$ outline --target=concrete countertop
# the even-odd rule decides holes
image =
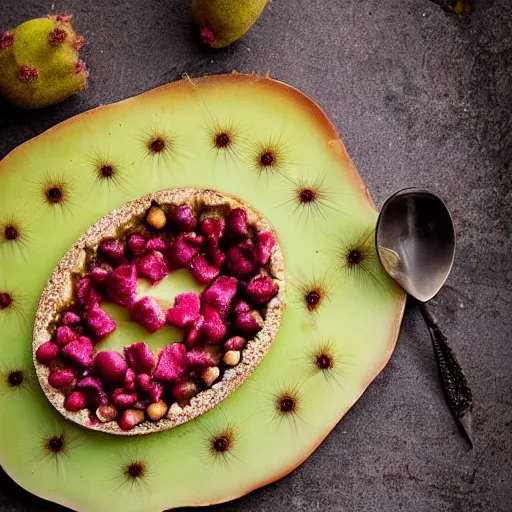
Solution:
[[[51,11],[73,12],[76,29],[89,41],[83,55],[92,73],[88,91],[57,106],[34,112],[21,112],[0,102],[0,159],[21,143],[61,121],[95,106],[120,100],[175,79],[186,71],[191,77],[232,71],[266,73],[301,89],[321,105],[337,127],[361,175],[379,206],[388,195],[403,187],[417,185],[441,194],[451,209],[458,234],[458,253],[448,285],[435,301],[435,311],[470,381],[475,399],[474,424],[475,449],[469,450],[450,416],[439,385],[428,333],[414,305],[408,308],[397,348],[388,366],[315,453],[300,468],[281,481],[238,500],[210,510],[232,512],[267,511],[408,511],[423,512],[460,511],[512,512],[512,2],[508,0],[476,0],[476,11],[466,20],[447,14],[430,0],[273,0],[251,32],[240,42],[221,52],[204,50],[195,42],[187,0],[3,0],[0,6],[0,31]],[[0,472],[0,510],[11,512],[53,512],[65,510],[28,495]]]

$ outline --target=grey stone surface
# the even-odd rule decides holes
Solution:
[[[337,126],[353,159],[379,206],[386,196],[405,186],[418,185],[440,193],[451,207],[458,232],[458,253],[449,285],[436,300],[436,311],[471,382],[475,400],[475,449],[471,451],[459,435],[442,398],[427,332],[414,306],[408,309],[396,351],[385,370],[310,459],[287,478],[234,502],[210,510],[236,512],[325,511],[512,512],[512,2],[508,0],[478,0],[475,12],[467,22],[447,14],[430,0],[273,0],[253,30],[239,43],[222,52],[207,51],[195,44],[187,0],[58,0],[53,9],[73,13],[76,26],[89,42],[84,54],[92,75],[88,92],[40,112],[20,112],[0,102],[0,158],[21,143],[62,120],[96,106],[125,98],[180,77],[185,72],[193,76],[236,70],[266,72],[303,90],[321,105]],[[0,475],[0,510],[12,512],[53,512],[65,510],[31,496]],[[0,30],[17,24],[28,18],[45,14],[53,8],[50,0],[1,0]]]

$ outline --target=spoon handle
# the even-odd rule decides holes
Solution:
[[[419,302],[419,309],[429,329],[440,379],[447,402],[452,413],[459,424],[472,447],[472,419],[473,399],[472,394],[463,371],[458,362],[454,353],[448,344],[447,339],[442,332],[436,320],[425,303]]]

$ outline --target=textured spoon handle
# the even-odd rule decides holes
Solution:
[[[435,319],[429,310],[426,304],[420,302],[419,307],[425,321],[429,329],[431,337],[440,379],[447,402],[451,411],[461,427],[469,442],[473,447],[472,438],[472,419],[473,399],[472,394],[463,371],[458,362],[454,353],[448,344],[447,339],[441,331]]]

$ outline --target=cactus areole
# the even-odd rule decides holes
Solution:
[[[395,346],[406,297],[381,268],[373,243],[377,212],[334,127],[315,103],[294,88],[262,76],[234,74],[179,81],[127,100],[90,111],[66,121],[19,147],[0,162],[0,347],[0,464],[15,481],[32,493],[80,512],[115,510],[148,512],[225,502],[281,478],[307,459],[385,366]],[[70,39],[68,28],[56,24],[47,40],[50,47],[59,47]],[[37,83],[44,76],[24,67],[21,74],[25,85]],[[0,38],[0,51],[11,50],[18,33]]]

